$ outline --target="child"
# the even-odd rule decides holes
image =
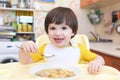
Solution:
[[[19,61],[24,64],[27,64],[37,62],[41,60],[44,60],[49,63],[58,63],[75,64],[80,63],[81,60],[84,60],[89,62],[88,72],[91,73],[95,73],[99,71],[104,63],[104,59],[102,57],[91,52],[83,46],[80,44],[76,43],[70,40],[72,39],[77,32],[78,26],[77,18],[76,17],[72,10],[68,8],[62,7],[59,7],[52,9],[47,15],[45,19],[45,30],[48,35],[49,39],[51,42],[42,46],[43,47],[37,48],[36,44],[32,41],[27,41],[22,43],[21,46],[22,49],[20,50],[19,57]],[[52,54],[56,55],[50,58],[46,58],[42,56],[39,55],[42,54]]]

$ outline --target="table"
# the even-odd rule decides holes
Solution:
[[[35,66],[38,65],[43,64],[39,62],[37,63],[29,64],[25,65],[18,62],[12,62],[14,63],[0,64],[0,80],[56,80],[54,79],[46,79],[39,77],[34,76],[29,73],[29,70],[30,68]],[[80,71],[80,74],[79,79],[76,80],[120,80],[120,73],[117,69],[107,66],[103,66],[101,71],[99,73],[92,75],[87,72],[87,69],[88,65],[86,64],[77,64],[73,66],[79,67]]]

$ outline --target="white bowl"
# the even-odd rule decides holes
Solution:
[[[74,80],[78,78],[80,71],[81,70],[77,67],[70,65],[57,64],[45,63],[43,64],[42,64],[35,66],[31,68],[30,69],[29,71],[31,75],[37,76],[35,74],[35,73],[41,70],[45,69],[49,69],[53,68],[51,69],[56,68],[60,68],[72,71],[73,73],[74,71],[75,76],[70,77],[66,78],[56,78],[54,79],[61,80]],[[40,76],[39,75],[39,77],[40,77]],[[42,78],[43,78],[43,77],[42,76]],[[49,77],[49,79],[50,79],[50,78]]]

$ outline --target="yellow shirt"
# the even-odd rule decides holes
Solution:
[[[88,62],[95,59],[96,58],[96,54],[91,52],[89,51],[91,50],[89,50],[82,45],[80,44],[74,45],[72,44],[71,46],[63,48],[58,48],[53,45],[50,43],[48,44],[46,44],[42,46],[38,49],[38,53],[33,54],[31,53],[30,55],[33,61],[36,62],[40,61],[41,60],[45,60],[47,62],[52,62],[61,63],[59,62],[66,63],[73,63],[73,64],[77,63],[81,63],[83,61],[87,61]],[[47,58],[42,57],[44,56],[40,56],[40,54],[47,54],[45,53],[50,54],[55,54],[55,57]]]

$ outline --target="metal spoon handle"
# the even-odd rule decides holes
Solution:
[[[40,55],[46,58],[50,58],[56,56],[54,55],[48,55],[42,54]]]
[[[50,55],[40,54],[42,56],[46,58],[50,58],[56,56],[54,54]],[[15,47],[19,48],[23,50],[23,48],[18,46]]]

